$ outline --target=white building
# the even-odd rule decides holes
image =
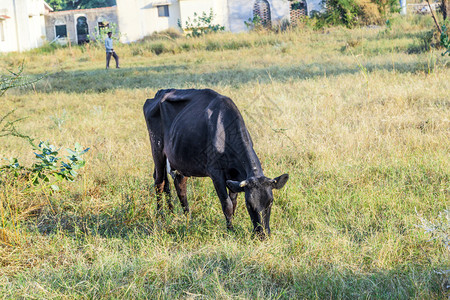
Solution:
[[[318,11],[322,9],[321,0],[305,0],[301,1],[277,0],[116,0],[119,24],[119,28],[122,35],[122,42],[131,42],[142,38],[155,32],[165,30],[169,28],[178,28],[178,22],[184,25],[188,18],[193,19],[195,13],[200,16],[203,12],[208,13],[212,10],[215,16],[213,23],[225,26],[225,29],[234,32],[240,32],[248,29],[245,23],[253,19],[257,14],[263,22],[272,25],[286,21],[294,21],[300,15],[309,15],[314,9]]]
[[[44,0],[0,0],[0,52],[22,51],[41,46],[46,38],[50,41],[54,40],[57,36],[69,39],[74,43],[81,43],[87,40],[86,36],[95,33],[95,28],[104,25],[104,21],[116,23],[121,34],[121,42],[132,42],[143,38],[153,33],[171,28],[179,29],[178,22],[185,26],[187,20],[193,20],[195,12],[199,16],[204,12],[209,14],[212,9],[215,16],[213,23],[224,26],[226,30],[233,32],[241,32],[249,29],[245,23],[250,21],[257,17],[263,24],[268,26],[280,24],[286,21],[293,23],[300,17],[322,9],[321,0],[116,0],[117,6],[106,8],[76,10],[50,13],[52,9]]]
[[[42,45],[45,39],[45,22],[44,15],[53,10],[44,0],[0,0],[0,52],[22,51],[38,47]]]

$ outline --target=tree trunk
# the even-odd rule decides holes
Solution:
[[[450,15],[450,8],[448,0],[442,0],[441,3],[441,9],[443,16],[444,22]]]

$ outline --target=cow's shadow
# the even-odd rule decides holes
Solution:
[[[195,209],[196,205],[192,205],[190,215],[185,215],[176,197],[171,197],[174,202],[174,209],[171,213],[164,204],[163,211],[157,212],[154,194],[148,199],[135,199],[124,195],[122,202],[100,212],[86,212],[76,209],[67,209],[53,205],[44,207],[35,218],[29,220],[28,226],[32,231],[36,231],[43,235],[61,234],[70,236],[77,240],[83,240],[90,236],[105,238],[127,239],[151,235],[170,236],[177,241],[181,241],[190,236],[199,236],[210,237],[212,232],[233,238],[243,238],[252,236],[249,221],[246,227],[242,224],[235,224],[235,231],[226,230],[225,221],[222,214],[204,214],[203,209]],[[192,204],[199,202],[209,202],[213,199],[192,199]],[[199,203],[198,206],[205,206],[205,203]],[[217,207],[221,206],[217,203]]]

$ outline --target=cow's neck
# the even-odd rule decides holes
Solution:
[[[241,166],[242,170],[240,171],[245,174],[245,176],[244,180],[253,177],[259,177],[264,176],[263,173],[260,161],[251,145],[248,145],[246,150],[245,156],[244,154],[242,158],[243,160]]]

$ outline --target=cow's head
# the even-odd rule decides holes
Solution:
[[[273,199],[272,189],[280,189],[285,185],[289,178],[289,174],[284,174],[276,178],[272,179],[265,177],[251,177],[241,182],[229,180],[226,182],[228,187],[231,191],[236,193],[241,192],[245,192],[245,196],[246,206],[251,218],[254,228],[255,233],[264,236],[264,228],[267,234],[270,234],[270,229],[269,225],[271,210]]]

